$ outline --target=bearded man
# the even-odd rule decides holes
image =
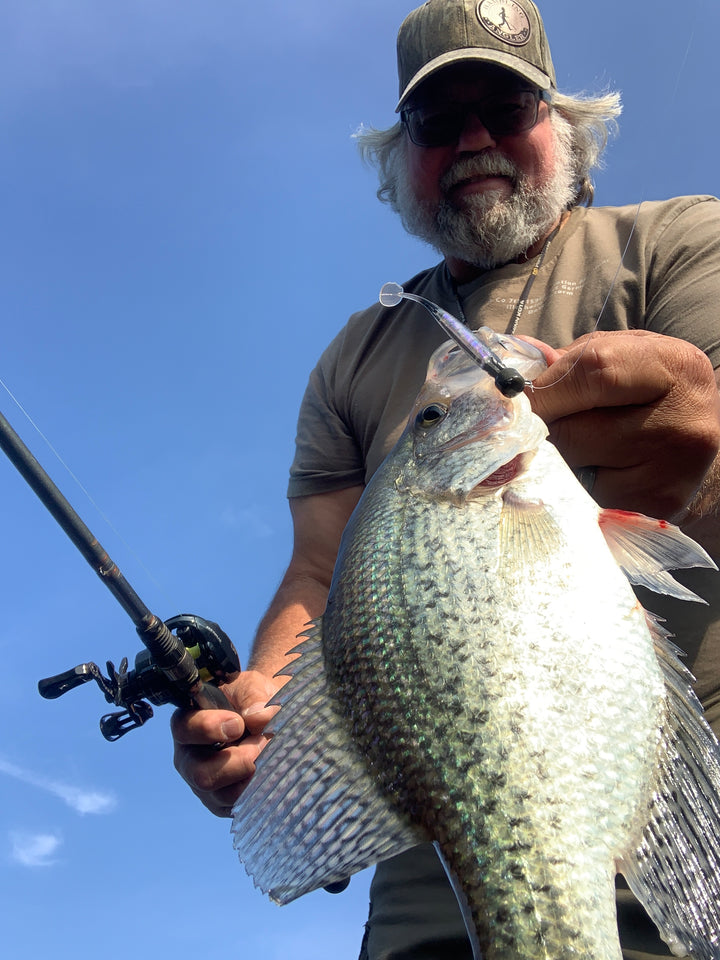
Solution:
[[[406,290],[431,299],[475,328],[484,325],[540,341],[550,367],[536,382],[530,402],[550,428],[550,437],[602,506],[638,511],[679,523],[717,559],[720,549],[718,509],[720,429],[718,303],[720,296],[720,206],[713,197],[684,197],[621,208],[592,207],[592,175],[621,108],[617,94],[578,99],[559,93],[542,19],[532,0],[431,0],[408,15],[398,34],[399,122],[388,131],[361,130],[360,152],[379,167],[381,199],[393,205],[408,231],[438,249],[443,261],[404,284]],[[421,306],[405,301],[391,311],[377,304],[353,316],[324,353],[311,375],[300,413],[289,491],[295,538],[292,560],[257,634],[249,669],[225,689],[240,715],[219,711],[175,714],[176,767],[209,809],[224,817],[251,776],[271,711],[264,706],[283,681],[276,678],[307,621],[323,613],[341,533],[367,482],[399,436],[425,375],[428,358],[445,337]],[[362,958],[471,958],[458,907],[431,846],[417,848],[379,866],[371,890],[371,912],[362,949]],[[710,601],[706,608],[670,599],[653,605],[685,651],[709,720],[720,733],[720,579],[715,571],[686,573],[683,581]],[[619,923],[625,960],[671,956],[629,891],[618,890]],[[217,754],[212,743],[242,741]]]

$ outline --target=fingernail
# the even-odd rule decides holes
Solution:
[[[264,710],[267,705],[265,701],[259,701],[252,704],[246,708],[241,711],[241,716],[246,717],[256,714]]]
[[[221,732],[225,741],[233,741],[239,738],[244,731],[244,726],[240,719],[232,719],[221,723]]]

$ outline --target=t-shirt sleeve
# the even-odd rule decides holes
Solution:
[[[295,456],[290,469],[288,496],[293,497],[328,492],[363,483],[365,470],[361,450],[347,417],[340,408],[338,397],[341,393],[338,383],[338,357],[341,337],[337,337],[328,347],[311,373],[299,411],[296,437]]]
[[[711,197],[692,197],[684,206],[668,208],[665,222],[660,224],[649,267],[645,326],[656,332],[690,341],[705,351],[716,369],[720,366],[720,202]]]

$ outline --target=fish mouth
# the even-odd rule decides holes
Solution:
[[[527,464],[529,454],[521,453],[500,467],[473,487],[468,494],[468,498],[475,496],[479,496],[490,490],[496,489],[510,483],[523,473]]]

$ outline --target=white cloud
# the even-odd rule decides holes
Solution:
[[[43,787],[59,797],[69,806],[80,814],[103,814],[111,812],[116,807],[116,798],[111,794],[98,791],[86,790],[58,783],[47,783]]]
[[[12,850],[11,855],[14,862],[30,867],[42,867],[51,866],[56,862],[54,855],[62,844],[61,838],[54,834],[34,834],[18,831],[10,832],[10,838]]]
[[[115,807],[117,802],[115,796],[111,793],[72,786],[43,776],[27,770],[0,758],[0,772],[15,779],[50,793],[58,797],[79,814],[102,814],[111,812]]]

